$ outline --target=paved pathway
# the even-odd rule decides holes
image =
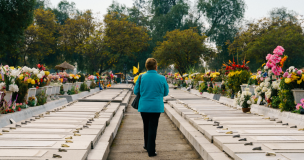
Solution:
[[[156,150],[158,154],[156,157],[148,157],[148,153],[143,149],[143,126],[141,117],[139,113],[129,105],[128,106],[127,111],[124,117],[120,127],[117,135],[111,147],[109,157],[108,155],[108,160],[123,160],[148,159],[165,159],[184,160],[188,159],[197,160],[203,160],[200,156],[188,143],[180,131],[179,132],[165,113],[161,114],[160,119],[156,143]],[[133,96],[130,101],[131,103],[135,97]]]

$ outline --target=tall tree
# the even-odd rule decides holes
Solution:
[[[192,28],[187,30],[180,31],[178,29],[167,33],[165,37],[165,41],[159,42],[152,55],[158,60],[160,66],[164,66],[166,67],[171,64],[174,64],[176,69],[178,70],[181,75],[182,75],[188,70],[200,61],[200,59],[209,60],[207,59],[215,53],[209,48],[205,45],[205,41],[207,36],[203,35],[203,36],[199,35],[196,30]]]
[[[206,36],[208,36],[212,42],[214,42],[219,48],[218,52],[215,58],[214,58],[208,63],[211,68],[216,69],[220,68],[223,61],[227,61],[232,58],[229,55],[227,41],[233,41],[234,37],[238,30],[237,26],[244,16],[245,9],[245,5],[244,0],[199,0],[197,5],[197,9],[203,14],[208,22],[210,27],[206,31]]]
[[[56,47],[56,40],[54,36],[57,26],[55,16],[51,10],[45,10],[42,8],[40,8],[35,10],[34,18],[34,22],[25,30],[25,43],[22,49],[23,60],[25,65],[26,65],[25,60],[25,56],[29,56],[29,61],[33,63],[31,64],[41,63],[42,61],[46,56],[54,54],[55,50],[54,44]]]
[[[19,47],[21,46],[24,36],[24,30],[32,23],[35,4],[36,0],[0,0],[0,33],[1,37],[0,42],[0,46],[1,60],[6,62],[10,65],[16,66],[19,58],[20,58],[19,51],[20,53]]]
[[[87,10],[84,14],[80,15],[76,15],[74,18],[68,19],[66,20],[64,25],[62,25],[59,32],[61,36],[60,36],[58,40],[59,42],[59,48],[62,52],[60,59],[63,61],[64,60],[68,61],[72,63],[78,62],[78,68],[81,70],[85,69],[85,64],[87,64],[80,60],[82,60],[82,53],[79,53],[76,49],[79,45],[83,44],[86,39],[92,34],[93,34],[96,28],[96,23],[94,22],[94,18],[91,11]]]
[[[287,61],[285,66],[303,67],[301,60],[304,58],[303,51],[304,53],[304,41],[303,30],[300,22],[296,23],[293,21],[286,21],[285,19],[279,20],[273,20],[269,18],[265,18],[254,23],[250,24],[249,28],[242,31],[238,35],[233,43],[229,45],[229,50],[231,54],[240,53],[239,55],[243,58],[255,59],[257,66],[253,66],[254,70],[258,68],[263,63],[267,60],[265,58],[268,53],[272,53],[274,49],[279,45],[284,47],[286,51],[284,52],[288,57]]]
[[[142,26],[137,26],[136,23],[131,22],[128,20],[128,16],[116,12],[112,12],[108,14],[107,14],[104,19],[105,28],[104,33],[105,33],[104,42],[107,47],[108,52],[113,56],[113,62],[115,59],[115,63],[113,65],[118,63],[121,62],[121,58],[125,56],[131,57],[135,57],[133,53],[137,53],[149,46],[148,42],[150,39],[148,33],[147,28]],[[102,65],[100,68],[100,72],[104,71],[105,69]]]

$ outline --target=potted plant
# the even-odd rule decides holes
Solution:
[[[246,88],[245,91],[244,90],[240,96],[240,104],[242,108],[242,111],[245,113],[250,112],[251,108],[250,109],[251,105],[252,104],[254,103],[254,99],[252,97],[252,93],[251,93],[249,88]]]

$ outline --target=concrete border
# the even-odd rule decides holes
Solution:
[[[9,120],[10,119],[12,119],[17,122],[22,120],[30,118],[41,113],[58,107],[59,106],[65,105],[69,102],[64,98],[59,98],[61,99],[52,101],[40,106],[30,107],[26,109],[22,109],[21,111],[13,113],[5,114],[1,114],[0,117],[0,128],[1,128],[10,124],[11,124]]]
[[[200,132],[196,129],[183,118],[170,106],[166,104],[165,105],[165,112],[168,116],[173,122],[180,130],[187,139],[189,142],[193,147],[201,156],[204,160],[231,160],[226,154],[219,149],[213,144],[208,141],[201,132]]]

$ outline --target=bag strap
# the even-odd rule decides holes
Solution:
[[[139,96],[140,94],[140,90],[141,78],[142,75],[140,75],[139,78]]]

